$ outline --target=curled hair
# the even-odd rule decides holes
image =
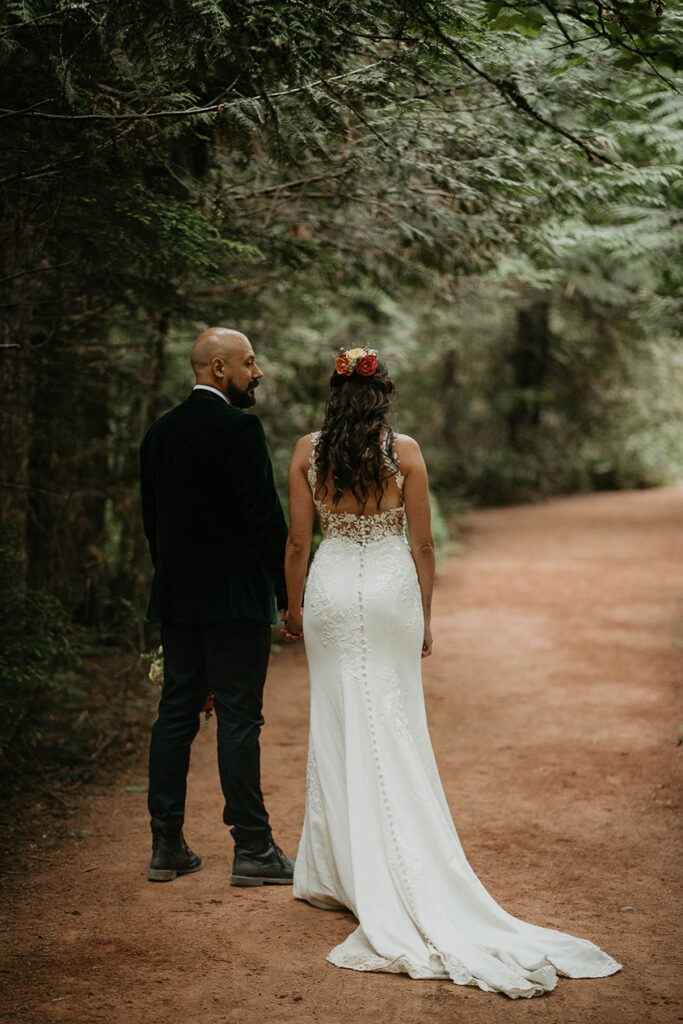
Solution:
[[[330,473],[334,487],[332,502],[337,505],[348,490],[364,508],[372,491],[380,507],[384,493],[384,482],[398,472],[398,465],[391,451],[395,435],[386,418],[395,389],[385,361],[378,357],[376,372],[371,376],[332,374],[330,381],[330,390],[316,455],[317,478],[328,494],[327,480]],[[382,432],[387,435],[382,444]]]

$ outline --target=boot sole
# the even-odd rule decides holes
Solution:
[[[185,869],[153,869],[149,868],[147,877],[149,881],[161,882],[165,882],[173,880],[178,876],[197,872],[203,868],[203,860],[196,867]]]
[[[262,876],[247,876],[231,875],[230,880],[230,885],[238,887],[253,887],[267,885],[292,885],[294,879],[290,878],[278,878]]]

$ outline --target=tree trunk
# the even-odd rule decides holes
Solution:
[[[102,550],[105,504],[110,490],[107,479],[107,443],[109,408],[109,368],[98,344],[78,337],[76,328],[70,323],[42,351],[35,400],[34,425],[30,463],[29,579],[32,586],[50,591],[84,622],[93,621],[103,598],[105,569]]]
[[[19,241],[21,237],[21,219],[18,215],[11,224],[0,265],[0,275],[5,282],[0,292],[0,304],[3,309],[2,326],[0,333],[0,435],[2,442],[0,449],[0,544],[11,549],[9,556],[15,565],[16,580],[21,592],[26,589],[28,564],[27,530],[29,491],[29,461],[32,421],[33,386],[30,329],[33,309],[22,292],[23,278],[17,274],[17,267],[22,265],[19,259]]]
[[[150,425],[164,410],[165,398],[166,350],[170,320],[170,311],[164,311],[160,316],[152,335],[154,351],[154,357],[152,383],[149,399]]]
[[[513,398],[508,414],[508,434],[511,446],[518,451],[525,450],[539,425],[542,402],[542,391],[546,382],[549,363],[551,337],[549,323],[550,302],[540,301],[517,312],[517,333],[515,345],[510,355],[513,377]]]
[[[166,350],[171,313],[167,311],[162,313],[149,331],[153,361],[150,388],[145,390],[142,380],[138,392],[131,403],[125,428],[127,444],[121,438],[116,446],[118,451],[124,450],[125,454],[119,464],[121,491],[114,510],[119,541],[115,576],[113,582],[114,593],[124,597],[142,610],[147,604],[151,564],[142,525],[139,490],[138,444],[151,424],[167,407],[166,390]]]
[[[26,342],[10,341],[14,334],[5,330],[0,352],[0,434],[2,438],[0,461],[0,527],[2,531],[1,543],[12,548],[12,561],[16,561],[17,576],[21,589],[25,589],[28,563],[27,532],[29,485],[29,461],[31,422],[31,385],[28,372],[28,360],[25,354]]]

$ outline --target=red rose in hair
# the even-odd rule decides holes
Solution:
[[[350,367],[350,363],[346,355],[342,355],[336,358],[335,368],[337,373],[343,375],[350,375],[351,372]]]
[[[366,376],[374,375],[377,369],[377,360],[376,356],[372,354],[368,354],[358,361],[355,368],[356,372],[361,375]]]

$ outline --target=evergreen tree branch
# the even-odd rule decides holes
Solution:
[[[0,114],[9,117],[28,117],[37,119],[67,122],[118,121],[133,121],[192,117],[221,111],[222,109],[238,107],[264,99],[264,96],[255,95],[224,102],[213,103],[205,106],[194,106],[181,109],[116,114],[112,113],[70,114],[57,114],[39,111],[32,108],[17,110],[0,108]],[[272,100],[300,94],[318,86],[328,86],[333,82],[340,81],[373,69],[394,58],[386,57],[372,63],[326,79],[322,78],[291,89],[281,90],[267,94],[266,99]],[[42,103],[50,101],[45,99]]]
[[[443,32],[440,25],[429,12],[424,4],[420,4],[425,18],[438,41],[458,57],[459,61],[469,68],[474,74],[488,82],[505,100],[508,104],[553,132],[566,138],[584,152],[590,160],[616,167],[621,166],[567,129],[563,128],[533,108],[521,92],[516,82],[509,78],[497,79],[464,53],[462,49],[451,37]]]
[[[240,194],[235,196],[236,201],[245,201],[263,195],[285,192],[291,189],[322,181],[338,179],[352,172],[352,167],[338,171],[300,178],[292,181],[284,181],[275,185],[269,186],[246,193]],[[228,190],[228,195],[233,194]]]
[[[72,259],[61,263],[48,266],[36,267],[18,272],[0,279],[0,285],[19,278],[57,270],[74,265],[77,261]]]
[[[570,9],[557,10],[557,5],[550,0],[538,0],[539,4],[552,18],[569,45],[573,47],[579,43],[600,38],[615,50],[622,50],[643,61],[654,75],[675,92],[680,92],[678,85],[659,70],[654,62],[658,57],[658,49],[650,48],[639,41],[635,34],[632,22],[619,3],[608,3],[602,2],[595,4],[595,15],[582,12],[577,3]],[[564,18],[589,29],[592,35],[578,39],[571,38],[565,24]],[[529,4],[523,0],[514,0],[504,4],[505,9],[516,11],[523,15],[527,15]],[[622,34],[614,31],[605,20],[606,15],[617,23]],[[625,40],[624,36],[628,37],[630,43]]]

